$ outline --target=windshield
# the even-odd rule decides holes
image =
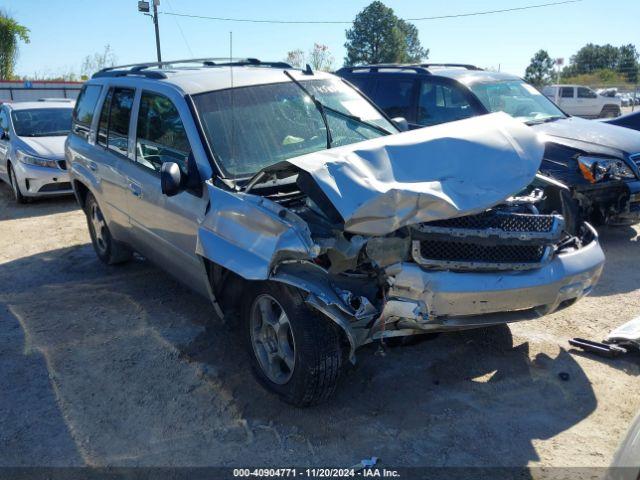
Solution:
[[[16,110],[12,111],[13,124],[17,135],[23,137],[65,136],[69,133],[71,125],[72,108],[43,108],[41,109],[34,109]]]
[[[249,176],[266,167],[287,159],[327,148],[327,133],[322,114],[300,87],[293,82],[245,87],[205,93],[193,97],[208,140],[226,175],[233,177]],[[330,133],[332,148],[386,135],[378,127],[396,133],[396,128],[356,91],[338,79],[300,81],[307,91],[326,107],[325,112]]]
[[[533,86],[521,80],[511,80],[498,82],[473,84],[469,87],[487,109],[491,112],[504,112],[518,119],[528,123],[536,123],[558,118],[565,118],[565,114]]]

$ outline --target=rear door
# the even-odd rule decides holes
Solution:
[[[560,88],[558,99],[558,106],[559,106],[568,113],[572,115],[578,115],[578,110],[575,95],[575,87],[570,87],[564,86]]]
[[[135,89],[126,87],[110,87],[106,93],[100,110],[96,140],[96,144],[89,155],[83,159],[87,167],[99,181],[98,202],[109,221],[109,226],[115,237],[122,241],[131,241],[129,223],[126,203],[128,187],[126,179],[120,168],[127,162],[128,154],[128,140]]]
[[[176,162],[185,176],[192,143],[197,142],[198,138],[190,138],[185,127],[185,120],[189,114],[184,101],[174,101],[166,95],[149,90],[143,90],[137,93],[135,115],[136,119],[131,138],[129,161],[124,165],[122,170],[127,179],[128,189],[127,203],[132,232],[135,237],[135,243],[142,254],[148,257],[191,287],[204,293],[203,272],[201,262],[195,253],[198,227],[203,218],[207,201],[196,192],[184,191],[172,197],[161,194],[160,171],[163,162]],[[178,110],[177,104],[182,105],[183,111]]]
[[[594,91],[589,88],[580,86],[576,88],[576,105],[577,103],[576,111],[577,111],[576,115],[589,116],[596,116],[600,114],[601,107],[598,95]]]

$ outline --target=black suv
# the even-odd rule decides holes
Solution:
[[[541,172],[569,185],[585,216],[596,222],[635,222],[640,216],[640,132],[604,123],[569,116],[535,88],[516,76],[504,73],[486,71],[472,65],[460,64],[420,64],[416,65],[374,65],[342,68],[335,73],[357,87],[391,117],[404,117],[411,128],[425,127],[498,111],[502,111],[522,121],[544,135],[546,146],[545,157],[540,168]]]

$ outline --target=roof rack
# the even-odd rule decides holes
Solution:
[[[417,73],[421,73],[430,74],[427,68],[421,65],[399,64],[372,64],[374,65],[353,66],[340,68],[337,72],[346,71],[353,72],[357,70],[372,72],[376,72],[382,69],[410,70]]]
[[[338,72],[343,71],[353,72],[357,70],[359,71],[376,72],[382,69],[386,69],[409,70],[417,73],[430,74],[429,68],[436,67],[443,67],[464,68],[468,70],[474,70],[478,71],[483,69],[469,64],[447,63],[433,63],[411,64],[397,64],[391,63],[389,64],[377,64],[358,66],[343,67],[338,70]]]
[[[483,70],[483,69],[471,64],[449,63],[422,63],[418,65],[426,68],[435,67],[448,67],[463,68],[469,70]]]
[[[155,79],[163,79],[167,78],[167,74],[161,70],[164,68],[170,68],[182,64],[196,64],[202,67],[248,66],[255,66],[273,68],[294,68],[286,62],[263,62],[255,58],[242,58],[238,59],[220,58],[197,58],[158,62],[151,62],[123,65],[104,68],[92,75],[92,78],[129,76],[142,76]],[[152,68],[157,68],[153,70],[148,70]]]

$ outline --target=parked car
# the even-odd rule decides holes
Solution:
[[[16,203],[25,203],[29,198],[66,194],[71,194],[72,190],[64,157],[64,143],[71,126],[71,116],[74,105],[70,103],[39,101],[37,102],[7,102],[0,104],[0,178],[11,186]]]
[[[392,121],[344,81],[328,73],[295,70],[287,65],[250,59],[231,63],[206,60],[116,67],[101,71],[85,84],[78,100],[65,150],[74,191],[86,214],[93,246],[99,259],[112,265],[130,259],[134,249],[212,301],[218,315],[240,316],[252,364],[259,380],[288,403],[303,406],[324,401],[334,390],[343,365],[360,346],[383,338],[473,328],[533,318],[566,306],[590,292],[602,272],[604,257],[594,228],[579,219],[566,186],[536,173],[545,148],[531,129],[501,113],[427,129],[400,133]]]
[[[471,65],[449,64],[424,64],[420,65],[390,65],[351,67],[341,69],[336,73],[355,85],[389,115],[406,117],[411,128],[429,126],[497,111],[503,111],[530,126],[542,136],[546,143],[546,150],[540,171],[568,185],[579,203],[584,216],[595,222],[634,222],[640,218],[640,133],[618,128],[608,124],[569,116],[533,87],[518,77],[509,74],[485,71]]]
[[[633,112],[616,118],[603,120],[602,121],[609,124],[624,127],[638,131],[640,131],[640,110]]]
[[[615,97],[604,96],[600,95],[588,87],[579,85],[552,85],[543,87],[542,93],[546,96],[560,107],[565,112],[571,115],[586,118],[610,118],[620,116],[623,103],[622,98],[617,93]]]

